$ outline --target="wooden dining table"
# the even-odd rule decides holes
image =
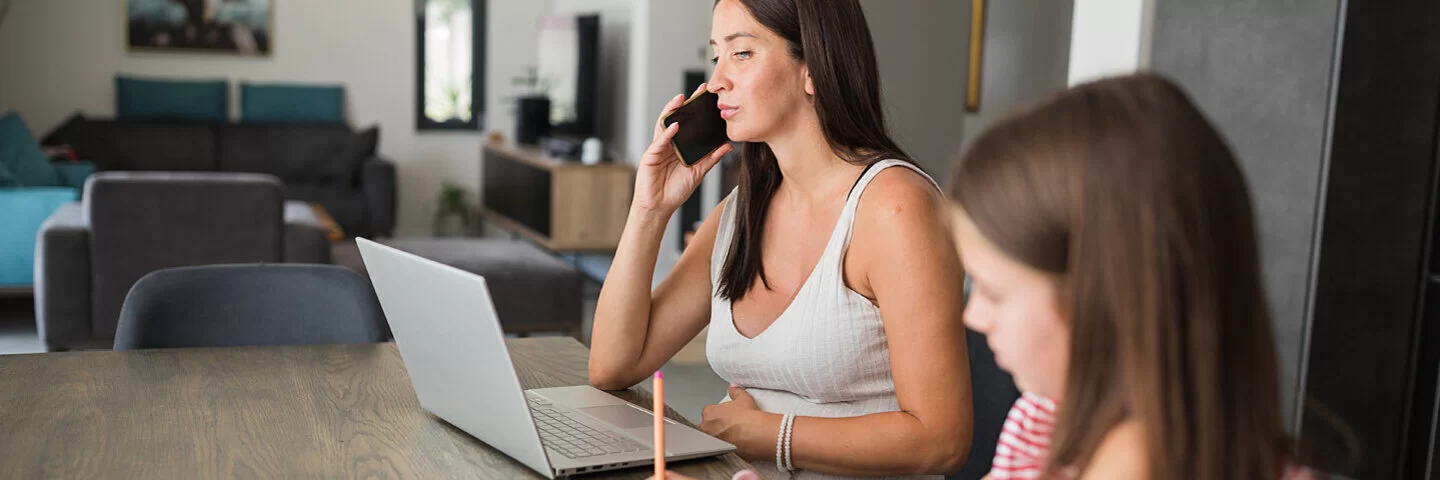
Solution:
[[[0,478],[340,478],[405,479],[468,478],[499,479],[543,478],[531,470],[420,408],[396,346],[392,343],[373,344],[74,352],[0,356]],[[507,339],[520,382],[526,389],[587,384],[587,349],[570,337]],[[750,465],[733,453],[719,457],[671,463],[671,470],[698,478],[726,479]],[[582,478],[644,479],[653,472],[648,467],[578,476]],[[637,405],[649,406],[650,394],[639,387],[612,393]],[[668,417],[690,424],[671,408]]]

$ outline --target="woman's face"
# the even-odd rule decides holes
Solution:
[[[761,25],[738,0],[723,0],[715,6],[712,16],[711,46],[714,54],[715,69],[708,84],[708,90],[718,95],[723,117],[727,123],[727,134],[733,142],[764,142],[794,125],[797,116],[807,111],[814,115],[812,100],[813,92],[805,66],[790,54],[788,44],[783,38]]]
[[[984,334],[999,366],[1013,375],[1020,389],[1040,394],[1056,400],[1063,398],[1070,350],[1070,328],[1059,307],[1058,280],[1055,276],[1030,267],[1002,253],[981,234],[962,209],[952,206],[952,233],[966,272],[971,281],[971,293],[964,312],[964,322],[970,328]]]

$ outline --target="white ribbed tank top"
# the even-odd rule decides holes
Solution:
[[[722,379],[746,387],[762,411],[774,413],[793,413],[799,416],[838,418],[899,410],[890,367],[886,338],[879,308],[844,284],[843,261],[851,239],[856,209],[862,192],[879,172],[896,165],[910,168],[935,183],[932,178],[907,162],[886,159],[870,167],[853,187],[819,262],[797,292],[793,301],[768,328],[752,338],[743,337],[734,326],[730,301],[718,296],[719,279],[736,230],[735,193],[731,194],[722,213],[711,260],[712,298],[711,321],[707,338],[707,355],[711,366]],[[766,479],[788,478],[771,462],[752,462]],[[840,478],[801,470],[789,478],[810,480]],[[898,478],[942,478],[940,476]]]

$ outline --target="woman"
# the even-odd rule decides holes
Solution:
[[[955,238],[973,284],[964,319],[971,328],[986,334],[1000,366],[1012,373],[1021,389],[1058,400],[1059,409],[1043,471],[1047,478],[1275,479],[1295,475],[1279,405],[1277,361],[1261,277],[1253,214],[1244,178],[1228,146],[1180,89],[1158,76],[1141,74],[1083,85],[993,127],[976,141],[956,169],[951,184]]]
[[[652,275],[665,223],[729,147],[723,147],[691,168],[680,164],[668,142],[684,124],[663,128],[657,119],[654,140],[639,163],[631,212],[596,309],[589,366],[591,383],[602,389],[625,389],[649,376],[708,325],[707,351],[713,369],[732,384],[729,401],[705,408],[701,429],[733,444],[768,477],[783,477],[784,465],[798,470],[797,478],[941,474],[959,469],[968,453],[971,431],[969,377],[959,296],[964,276],[943,221],[945,203],[935,184],[906,158],[885,131],[873,45],[858,0],[720,0],[713,6],[711,43],[715,53],[715,72],[705,88],[719,96],[730,140],[743,143],[741,185],[708,216],[670,274],[652,291]],[[666,106],[661,118],[683,102],[679,95]]]

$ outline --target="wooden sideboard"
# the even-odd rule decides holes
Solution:
[[[591,165],[550,157],[537,148],[487,144],[482,149],[481,183],[484,187],[481,210],[486,221],[527,238],[553,251],[612,251],[617,247],[626,221],[633,189],[634,171],[628,164],[606,163]]]

